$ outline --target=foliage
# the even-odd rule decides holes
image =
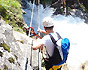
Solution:
[[[83,4],[79,5],[82,7],[83,11],[86,11],[88,14],[88,11]]]
[[[3,56],[3,52],[0,51],[0,56],[2,57]]]
[[[5,64],[4,66],[4,70],[8,70],[8,68]]]
[[[12,13],[17,14],[15,13],[19,13],[15,16],[21,17],[19,15],[20,12],[21,14],[20,8],[21,6],[17,0],[1,0],[0,3],[0,12],[2,16],[6,19],[8,19],[9,18],[11,14]],[[6,13],[5,14],[4,16],[2,12]],[[11,12],[11,13],[7,13],[10,12]]]
[[[5,43],[1,43],[0,46],[4,48],[4,50],[8,50],[6,51],[10,52],[10,47]]]
[[[44,6],[44,4],[49,5],[53,2],[50,0],[42,0],[41,2]]]
[[[20,24],[24,23],[23,22],[22,12],[21,7],[21,3],[20,5],[21,1],[22,0],[0,0],[0,14],[6,22],[10,24],[11,26],[15,28],[16,27],[20,28],[19,27],[22,29],[24,28],[21,28],[25,25],[18,25],[20,21],[21,23]]]
[[[84,11],[85,9],[85,8],[83,4],[79,5],[81,6]]]
[[[14,30],[18,32],[23,33],[23,30],[21,28],[17,27],[13,27]]]
[[[14,63],[16,61],[11,57],[8,58],[8,59],[10,63]]]

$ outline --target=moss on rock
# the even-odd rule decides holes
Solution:
[[[4,65],[4,70],[8,70],[8,69],[7,65]]]
[[[5,43],[1,43],[0,46],[4,48],[4,50],[8,50],[6,51],[10,52],[10,47]]]
[[[17,61],[18,58],[17,55],[14,54],[14,55]]]
[[[15,63],[15,59],[14,61],[13,57],[9,57],[8,59],[10,63]]]
[[[0,51],[0,56],[3,57],[3,52]]]

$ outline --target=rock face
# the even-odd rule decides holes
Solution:
[[[31,45],[32,39],[27,36],[24,34],[22,34],[18,32],[14,31],[10,25],[6,24],[5,23],[3,20],[0,20],[0,69],[2,70],[6,69],[4,70],[27,70],[27,69],[31,70],[30,63],[30,58],[31,54],[30,56],[31,50]],[[33,64],[35,61],[35,64],[36,62],[35,67],[37,63],[36,57],[37,58],[36,56],[38,55],[35,55],[36,58],[33,60]],[[27,60],[25,59],[28,59],[28,63],[26,64]],[[25,66],[27,65],[27,67]]]
[[[2,43],[4,43],[8,45],[10,49],[10,52],[9,52],[3,48],[4,47],[0,45],[0,50],[3,54],[1,58],[0,56],[0,65],[1,63],[0,67],[2,70],[6,68],[5,67],[6,65],[7,69],[11,70],[15,69],[13,70],[23,70],[23,68],[24,56],[23,58],[24,54],[21,49],[20,48],[20,47],[15,38],[13,34],[13,30],[12,27],[7,24],[4,24],[6,23],[2,20],[0,20],[0,43],[4,44]],[[10,62],[9,60],[10,56],[12,59],[13,57],[14,63]],[[20,62],[21,59],[22,62]],[[22,52],[23,54],[21,54]],[[16,57],[17,57],[17,58],[16,59]]]

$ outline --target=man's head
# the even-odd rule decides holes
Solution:
[[[43,20],[43,24],[44,28],[47,33],[48,35],[48,33],[53,32],[53,26],[54,28],[53,19],[50,17],[45,17]]]
[[[50,17],[45,17],[43,20],[43,26],[46,27],[52,27],[53,25],[53,19]]]

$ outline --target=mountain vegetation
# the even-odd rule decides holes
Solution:
[[[23,29],[25,32],[24,27],[24,21],[22,16],[22,12],[21,8],[22,8],[21,4],[21,0],[17,1],[18,0],[0,0],[0,17],[13,27],[13,29],[17,30],[15,31],[23,32]]]

